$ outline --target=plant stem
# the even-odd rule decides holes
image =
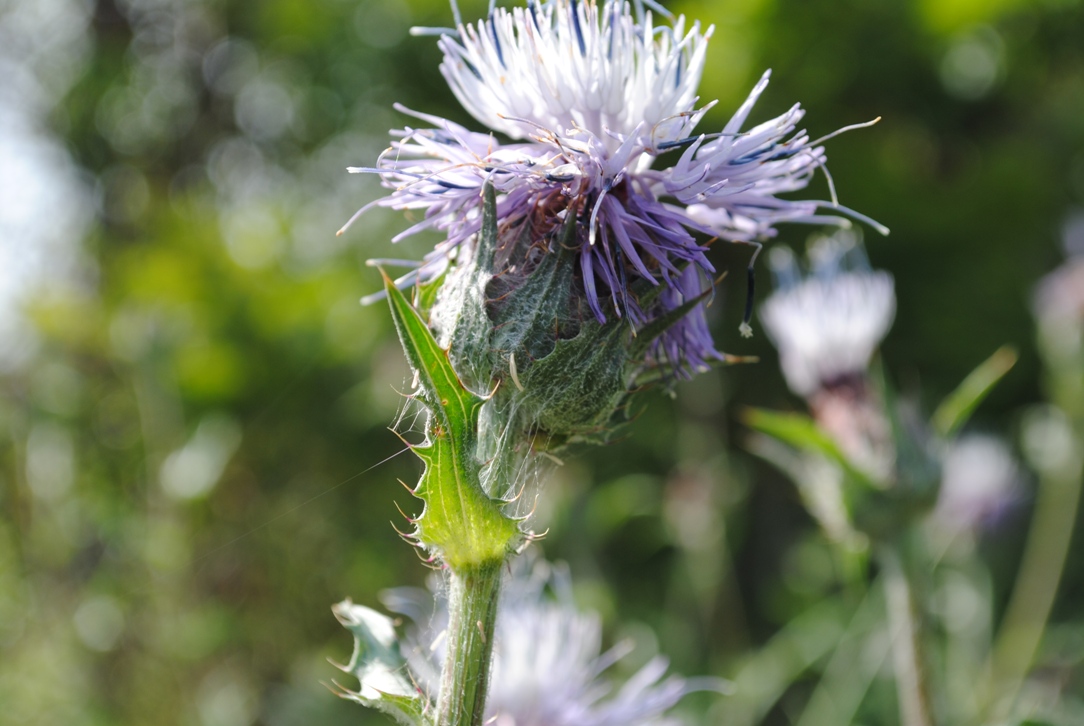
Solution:
[[[1069,457],[1076,460],[1065,466],[1042,472],[1036,505],[1017,579],[993,652],[988,697],[992,717],[1001,719],[1008,716],[1022,684],[1035,658],[1053,605],[1069,550],[1084,482],[1079,458]]]
[[[492,657],[493,642],[503,562],[498,560],[452,571],[450,580],[447,655],[442,669],[440,691],[437,704],[437,726],[479,726],[483,724]]]
[[[913,593],[899,551],[899,545],[887,545],[879,551],[879,558],[883,569],[888,619],[891,632],[896,684],[901,718],[901,726],[934,726],[921,640],[921,633]]]

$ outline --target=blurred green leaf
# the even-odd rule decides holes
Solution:
[[[866,473],[852,463],[829,436],[819,428],[813,420],[803,414],[774,412],[762,409],[746,409],[743,418],[744,423],[750,427],[801,450],[822,456],[839,465],[851,479],[872,489],[881,488]]]
[[[1003,346],[968,375],[964,380],[938,407],[931,420],[934,429],[942,436],[950,437],[964,425],[977,407],[995,385],[1015,364],[1018,358],[1016,350],[1009,346]]]

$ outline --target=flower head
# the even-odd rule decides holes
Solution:
[[[1020,478],[1019,467],[1004,442],[994,436],[970,433],[950,443],[943,457],[941,489],[934,514],[937,521],[951,531],[966,531],[994,523],[1017,500]]]
[[[777,280],[777,291],[763,304],[760,314],[766,331],[778,349],[783,374],[792,391],[806,398],[820,427],[831,435],[852,461],[884,481],[891,477],[895,459],[891,430],[882,402],[867,382],[867,370],[871,357],[891,325],[895,311],[894,283],[888,272],[872,271],[853,233],[840,232],[833,236],[816,240],[809,250],[811,273],[803,279],[793,255],[784,248],[772,249],[771,261]]]
[[[444,54],[441,70],[459,101],[481,124],[512,139],[504,143],[490,133],[477,133],[444,119],[399,108],[427,125],[395,132],[396,138],[374,167],[350,170],[377,173],[391,194],[368,205],[419,211],[423,218],[395,239],[432,229],[445,235],[417,269],[400,279],[402,284],[439,275],[450,263],[468,264],[482,223],[482,188],[491,183],[498,193],[497,216],[502,235],[551,253],[556,249],[556,231],[572,218],[578,228],[570,243],[578,255],[576,288],[597,321],[624,317],[636,330],[693,299],[710,286],[715,271],[705,254],[710,239],[752,243],[773,236],[778,222],[848,223],[823,208],[862,217],[831,202],[785,200],[778,195],[803,189],[825,161],[825,149],[797,126],[805,112],[797,105],[777,118],[743,131],[755,102],[768,84],[767,72],[721,132],[694,134],[696,126],[713,103],[700,105],[696,94],[712,29],[677,18],[672,25],[656,26],[640,2],[556,0],[532,2],[525,7],[492,10],[487,19],[446,31],[437,42]],[[679,372],[695,370],[720,357],[707,331],[703,301],[688,312],[687,321],[668,330],[649,351],[650,363],[668,363]],[[645,296],[641,289],[663,285],[666,294]],[[509,260],[530,258],[512,253]]]
[[[852,235],[841,233],[833,237],[819,239],[810,250],[811,274],[803,279],[792,254],[784,248],[772,249],[772,266],[778,280],[778,289],[761,307],[761,318],[769,336],[778,348],[783,372],[789,386],[795,393],[807,397],[820,390],[864,374],[874,351],[887,333],[896,312],[893,278],[886,272],[870,270],[865,257]]]
[[[503,591],[495,634],[494,657],[486,721],[497,726],[659,726],[674,723],[662,716],[686,694],[696,690],[719,690],[723,683],[715,679],[686,679],[675,675],[665,676],[667,661],[661,657],[653,658],[616,691],[601,674],[628,653],[624,646],[601,652],[601,622],[597,614],[581,612],[574,606],[567,570],[536,560],[533,565],[519,562]],[[442,635],[448,617],[443,600],[414,589],[403,588],[390,591],[384,597],[389,608],[412,618],[420,627],[407,637],[403,651],[420,687],[435,691],[443,658]],[[556,598],[546,596],[550,590]]]

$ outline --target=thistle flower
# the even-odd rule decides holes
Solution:
[[[866,373],[872,354],[888,331],[895,313],[894,284],[889,273],[870,270],[867,260],[853,234],[843,232],[816,241],[810,249],[811,274],[803,280],[793,254],[784,248],[772,249],[771,260],[778,289],[761,307],[761,317],[768,335],[778,348],[782,371],[791,390],[806,398],[820,426],[831,434],[843,450],[870,473],[886,479],[891,473],[894,457],[890,428],[881,404],[869,389]]]
[[[664,657],[654,657],[616,691],[600,674],[628,654],[627,646],[617,646],[606,652],[601,651],[601,622],[597,614],[581,612],[574,606],[567,569],[551,566],[540,559],[529,565],[519,560],[504,590],[495,633],[494,662],[485,722],[497,726],[659,726],[675,723],[662,715],[688,693],[697,690],[721,690],[723,683],[716,679],[687,679],[673,675],[664,678],[668,663]],[[420,689],[434,691],[444,657],[443,633],[448,617],[443,600],[416,589],[400,588],[384,593],[387,607],[411,618],[420,626],[406,638],[402,650]]]
[[[849,224],[835,212],[866,219],[834,202],[783,199],[779,195],[803,189],[826,160],[823,146],[797,127],[805,112],[797,105],[778,117],[743,131],[753,107],[769,81],[766,72],[728,123],[717,133],[695,134],[694,129],[714,102],[700,105],[696,92],[713,28],[679,19],[657,28],[640,2],[556,0],[532,2],[526,8],[492,9],[487,19],[440,32],[441,70],[458,100],[480,123],[512,140],[504,143],[489,133],[476,133],[450,121],[396,106],[428,126],[393,132],[396,138],[374,167],[350,168],[352,172],[377,173],[390,194],[362,208],[354,218],[373,206],[422,212],[422,218],[394,240],[432,229],[445,236],[416,268],[396,282],[402,285],[439,276],[451,262],[468,265],[482,224],[482,189],[487,182],[496,189],[498,226],[503,237],[548,253],[556,252],[556,230],[572,219],[578,227],[569,243],[577,255],[576,287],[594,319],[624,318],[637,330],[696,298],[709,287],[715,271],[706,256],[707,238],[749,243],[774,236],[778,222]],[[702,301],[649,350],[650,363],[669,363],[678,373],[693,371],[721,358],[707,330]],[[530,254],[505,254],[510,269],[519,260],[518,275],[530,274]],[[663,285],[666,293],[646,298],[637,290]],[[656,162],[667,155],[669,167]]]
[[[843,233],[817,241],[810,250],[811,274],[803,280],[792,253],[784,248],[772,249],[771,260],[778,290],[762,305],[761,316],[768,335],[779,350],[781,367],[789,387],[798,395],[808,397],[816,392],[864,375],[873,353],[891,326],[895,311],[894,285],[891,275],[882,271],[871,271],[865,257],[852,235]]]

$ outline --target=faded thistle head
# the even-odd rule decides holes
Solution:
[[[775,235],[778,222],[849,224],[845,216],[866,219],[834,202],[785,199],[781,195],[803,189],[826,160],[824,147],[797,126],[805,114],[798,104],[778,117],[746,129],[748,116],[769,81],[767,72],[722,129],[699,133],[695,128],[715,102],[701,103],[696,93],[713,29],[678,18],[658,26],[644,2],[553,0],[510,9],[492,8],[488,18],[469,25],[456,16],[456,28],[418,30],[439,36],[442,72],[458,100],[487,131],[481,134],[441,118],[397,107],[423,124],[393,132],[395,140],[374,166],[350,170],[377,174],[390,194],[367,205],[414,211],[421,219],[395,239],[434,229],[444,237],[398,284],[439,284],[430,320],[465,381],[481,392],[501,383],[502,395],[516,399],[533,427],[559,439],[587,435],[605,428],[618,403],[640,377],[686,377],[728,358],[716,349],[704,317],[717,273],[706,253],[715,239],[754,245]]]

